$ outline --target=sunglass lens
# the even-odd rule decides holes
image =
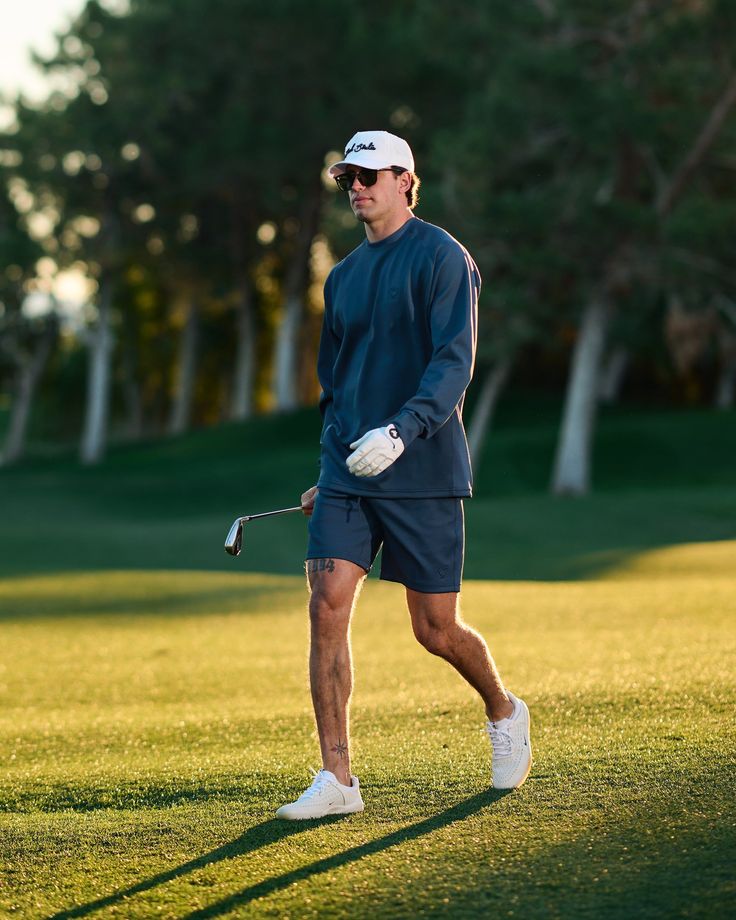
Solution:
[[[369,187],[375,184],[377,180],[377,170],[368,168],[363,168],[357,171],[347,172],[336,177],[336,182],[340,190],[347,191],[352,187],[356,177],[362,186]]]

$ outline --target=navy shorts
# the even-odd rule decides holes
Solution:
[[[336,558],[351,561],[368,572],[382,546],[380,577],[385,580],[398,582],[415,591],[426,593],[459,592],[461,583],[464,551],[464,525],[463,502],[461,498],[381,499],[362,496],[338,495],[320,490],[308,524],[309,538],[306,559]]]

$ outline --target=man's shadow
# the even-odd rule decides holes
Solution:
[[[414,840],[476,813],[500,800],[509,790],[491,790],[478,794],[434,816],[371,841],[249,886],[207,907],[185,915],[186,919],[218,917],[252,901],[288,887],[292,884],[355,862],[363,858],[389,849],[399,844]],[[246,855],[264,847],[319,826],[343,820],[339,815],[315,821],[290,822],[276,819],[269,820],[251,828],[238,838],[184,864],[102,898],[51,915],[48,920],[67,920],[84,917],[195,871],[228,859]]]

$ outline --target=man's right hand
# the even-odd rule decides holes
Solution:
[[[318,490],[317,485],[307,490],[301,497],[301,505],[304,515],[308,517],[312,515],[315,501]]]

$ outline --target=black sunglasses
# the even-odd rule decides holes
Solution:
[[[378,169],[362,168],[350,172],[346,172],[334,177],[338,188],[343,191],[347,191],[351,189],[356,178],[362,186],[367,187],[373,186],[377,181],[379,172],[384,171],[393,171],[397,176],[407,171],[401,167],[393,166],[391,167]]]

